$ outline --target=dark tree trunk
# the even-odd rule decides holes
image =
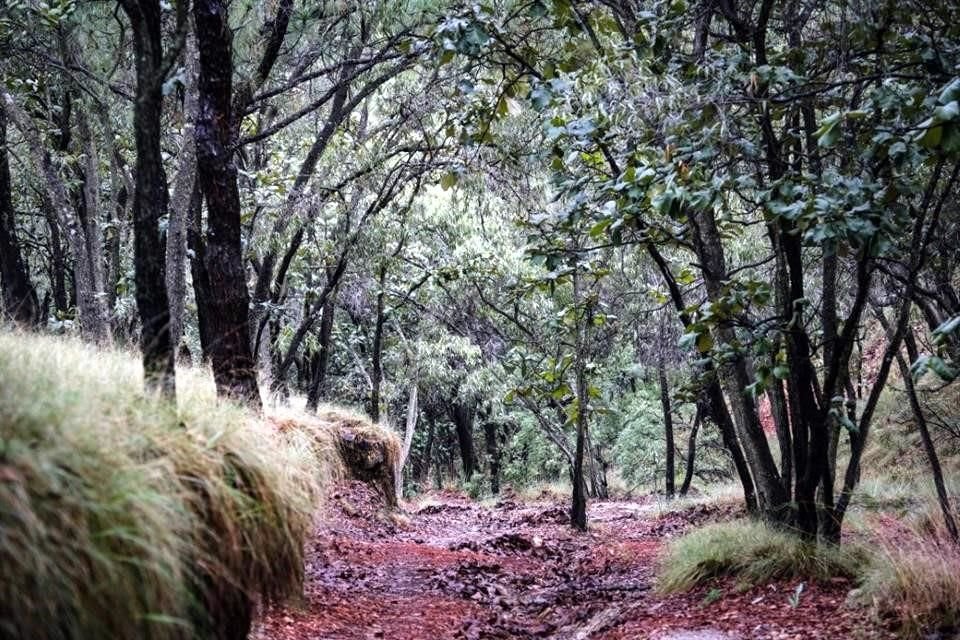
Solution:
[[[662,355],[658,364],[658,378],[660,389],[660,398],[663,416],[666,452],[665,463],[665,492],[668,497],[674,497],[675,493],[675,443],[671,404],[669,393],[669,386],[666,373],[666,366]]]
[[[477,469],[477,463],[473,440],[474,409],[466,403],[458,401],[450,406],[450,416],[455,426],[463,467],[464,480],[469,480]]]
[[[122,0],[122,5],[131,22],[136,62],[137,84],[134,112],[134,127],[137,153],[135,190],[133,207],[134,229],[134,261],[137,305],[141,321],[141,347],[147,389],[156,389],[169,398],[175,398],[175,356],[170,334],[170,315],[165,276],[165,249],[159,227],[159,219],[167,213],[168,193],[160,146],[163,98],[162,87],[164,80],[162,37],[162,16],[160,0]]]
[[[686,496],[690,488],[694,473],[695,466],[696,444],[697,437],[703,413],[699,405],[696,414],[691,430],[688,441],[685,473],[679,493],[681,497]]]
[[[236,168],[232,148],[235,142],[232,132],[232,81],[233,77],[232,32],[228,23],[228,7],[223,0],[195,0],[193,8],[199,54],[198,119],[195,128],[198,165],[198,180],[207,203],[207,219],[206,232],[201,239],[203,265],[208,285],[197,290],[197,303],[208,327],[210,358],[219,395],[232,397],[257,408],[261,406],[255,361],[252,355],[248,319],[249,305],[241,243],[241,210]]]
[[[16,235],[15,224],[15,213],[13,208],[11,192],[11,178],[6,144],[7,118],[5,111],[0,107],[0,286],[2,286],[3,302],[2,312],[24,327],[38,325],[42,319],[41,310],[38,297],[30,279],[27,265],[22,256]]]
[[[499,493],[500,487],[500,456],[499,445],[497,439],[498,434],[497,423],[489,419],[484,421],[484,429],[486,449],[490,479],[491,492],[495,495]]]
[[[578,414],[576,422],[576,445],[574,461],[572,472],[572,486],[571,525],[577,529],[585,531],[587,527],[586,510],[586,490],[583,472],[584,453],[586,436],[586,412],[582,409]]]
[[[331,293],[324,302],[320,327],[318,350],[313,358],[311,377],[306,406],[309,411],[316,411],[320,400],[326,398],[326,376],[330,352],[331,340],[335,314],[335,294]]]
[[[378,278],[378,291],[376,301],[376,317],[372,348],[371,360],[371,390],[369,414],[374,422],[379,421],[380,413],[380,398],[383,373],[382,365],[383,336],[385,320],[385,300],[386,262],[382,262]]]
[[[62,316],[67,313],[71,305],[69,298],[67,281],[70,274],[70,269],[68,265],[57,216],[52,204],[45,198],[42,206],[47,222],[51,255],[48,269],[52,298],[57,316]]]

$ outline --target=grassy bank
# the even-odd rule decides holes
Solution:
[[[240,633],[256,600],[280,600],[300,589],[303,570],[302,553],[327,468],[316,439],[300,430],[279,431],[239,408],[216,401],[211,384],[197,372],[181,371],[179,410],[142,393],[140,365],[127,354],[95,351],[76,342],[2,333],[0,347],[0,638],[180,638]]]

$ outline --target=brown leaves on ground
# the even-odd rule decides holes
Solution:
[[[653,497],[631,502],[602,502],[591,505],[591,530],[581,535],[570,529],[565,507],[553,501],[527,504],[507,500],[493,507],[482,506],[456,493],[434,494],[403,519],[385,512],[367,486],[356,483],[343,486],[334,496],[307,552],[305,599],[298,605],[264,611],[255,636],[260,640],[365,640],[373,637],[398,640],[567,638],[571,639],[730,640],[734,638],[768,640],[888,637],[866,621],[864,612],[844,605],[850,585],[842,581],[823,584],[777,583],[741,592],[731,580],[715,582],[685,594],[658,596],[652,592],[654,566],[662,545],[691,526],[738,515],[738,506],[698,506],[675,513],[661,514]]]

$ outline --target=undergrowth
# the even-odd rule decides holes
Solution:
[[[901,637],[920,638],[952,633],[960,630],[960,546],[951,541],[944,525],[938,505],[931,500],[919,508],[910,518],[896,523],[886,522],[875,530],[875,551],[863,575],[860,588],[856,591],[854,600],[871,607],[880,619],[898,630]]]
[[[142,392],[139,364],[126,354],[96,351],[72,341],[5,334],[0,339],[0,638],[63,639],[78,638],[173,639],[241,634],[256,601],[280,600],[300,589],[303,573],[302,544],[310,529],[325,472],[314,438],[301,431],[280,432],[237,407],[216,401],[210,384],[181,374],[179,410]]]
[[[686,590],[716,577],[735,576],[742,587],[747,588],[773,580],[800,577],[817,580],[824,580],[837,576],[854,577],[866,554],[861,547],[853,545],[838,546],[813,544],[787,532],[778,531],[762,523],[750,520],[739,520],[730,522],[709,525],[691,532],[674,542],[660,562],[656,588],[663,593]]]

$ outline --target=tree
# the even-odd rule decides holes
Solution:
[[[252,355],[248,319],[249,296],[246,285],[241,242],[241,208],[234,151],[236,141],[233,109],[233,61],[232,38],[227,5],[219,0],[198,0],[192,5],[199,55],[198,118],[195,128],[199,185],[206,203],[206,231],[195,242],[197,276],[195,289],[208,340],[209,352],[218,392],[256,407],[261,405],[255,361]]]
[[[161,118],[163,106],[163,87],[168,73],[179,51],[179,42],[165,56],[162,41],[162,14],[160,0],[122,0],[121,4],[132,26],[136,66],[137,83],[134,110],[134,126],[137,155],[133,211],[134,223],[136,299],[141,322],[141,346],[147,388],[157,388],[169,398],[175,398],[175,365],[174,346],[171,338],[170,305],[168,300],[165,273],[165,250],[161,238],[159,223],[161,217],[166,215],[169,197],[161,152]],[[181,41],[186,29],[186,4],[182,1],[178,6],[178,28]]]

